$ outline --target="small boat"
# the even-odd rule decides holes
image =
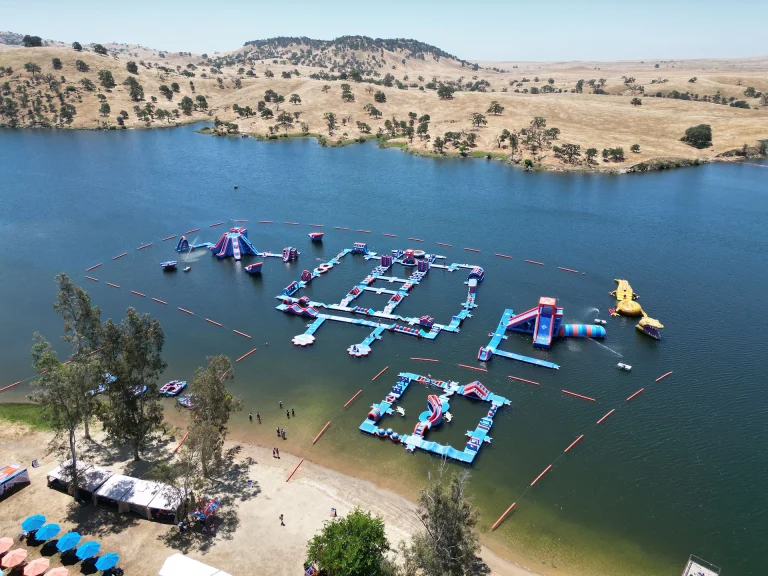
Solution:
[[[167,261],[161,263],[161,267],[165,270],[172,270],[176,269],[177,263],[177,261]]]
[[[185,272],[189,272],[191,270],[191,266],[187,266],[182,270]]]
[[[629,371],[633,370],[632,369],[632,366],[624,363],[622,363],[621,362],[617,364],[617,367],[622,370]]]
[[[145,385],[136,385],[130,389],[134,396],[140,396],[146,393],[148,389],[149,388]]]
[[[187,386],[187,381],[172,380],[163,385],[160,389],[160,394],[164,396],[170,397],[174,397],[179,395]]]
[[[606,320],[597,318],[595,318],[594,321],[595,324],[600,325],[606,325]]]
[[[194,399],[192,395],[185,395],[187,396],[182,396],[177,399],[178,404],[183,407],[189,409],[194,408]]]

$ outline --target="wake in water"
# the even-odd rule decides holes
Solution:
[[[593,342],[598,345],[616,355],[619,357],[623,357],[624,356],[620,353],[601,343],[594,339],[590,338],[588,338],[588,340]]]

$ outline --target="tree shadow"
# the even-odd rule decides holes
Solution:
[[[139,518],[131,514],[120,514],[116,508],[104,505],[83,504],[71,503],[68,508],[65,521],[74,524],[73,530],[85,535],[100,537],[113,534],[119,534],[139,523]]]

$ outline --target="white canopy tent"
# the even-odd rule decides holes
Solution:
[[[100,501],[112,504],[119,504],[123,496],[140,480],[119,474],[114,474],[100,487],[93,493],[94,504]]]
[[[119,511],[125,513],[125,512],[134,511],[151,520],[151,514],[149,510],[149,503],[163,490],[164,485],[156,482],[143,480],[136,480],[134,484],[126,491],[120,499],[119,506]]]
[[[150,513],[154,511],[156,516],[165,515],[173,515],[175,521],[177,521],[178,512],[182,503],[182,498],[178,491],[172,487],[168,485],[161,484],[161,489],[152,500],[148,506]]]
[[[157,576],[231,576],[230,574],[192,559],[182,554],[178,553],[167,557]]]

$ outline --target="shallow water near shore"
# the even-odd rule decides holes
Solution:
[[[764,496],[768,465],[762,448],[768,441],[763,370],[765,321],[755,297],[768,280],[765,257],[768,246],[768,169],[726,163],[646,175],[527,174],[496,162],[425,159],[367,144],[339,149],[319,147],[312,139],[273,143],[200,136],[185,127],[167,130],[115,132],[0,131],[0,235],[6,248],[0,255],[0,387],[31,376],[29,349],[36,329],[58,344],[61,325],[52,308],[55,274],[63,271],[88,289],[107,317],[119,318],[128,305],[157,316],[166,331],[167,378],[189,379],[207,355],[223,353],[235,359],[255,347],[259,350],[238,364],[234,390],[245,399],[245,412],[234,418],[232,436],[282,449],[413,496],[439,461],[357,432],[371,404],[383,399],[400,370],[467,382],[477,379],[513,402],[496,416],[491,436],[473,465],[472,485],[484,532],[514,500],[518,508],[489,539],[539,561],[529,567],[595,574],[678,574],[691,552],[721,566],[725,574],[760,574],[764,569]],[[447,256],[447,261],[480,264],[485,270],[475,309],[458,334],[443,333],[431,343],[387,332],[366,359],[350,359],[345,348],[364,339],[369,330],[326,321],[311,348],[294,349],[290,338],[304,331],[306,319],[277,313],[275,295],[293,279],[356,241],[366,241],[375,252],[411,246]],[[458,362],[478,367],[476,357],[506,307],[521,312],[536,305],[540,296],[557,297],[569,324],[607,318],[605,341],[557,340],[550,352],[535,352],[530,337],[511,333],[501,348],[557,362],[562,368],[554,372],[496,357],[482,374],[457,367]],[[248,276],[234,260],[219,261],[204,250],[179,257],[166,237],[200,227],[190,238],[214,242],[233,219],[248,219],[249,236],[257,249],[277,251],[290,244],[303,252],[297,264],[268,258],[261,277]],[[433,270],[397,312],[411,316],[430,314],[446,325],[464,299],[466,273]],[[614,278],[628,278],[649,315],[665,323],[660,343],[638,334],[633,319],[608,317]],[[376,265],[350,255],[306,292],[314,299],[336,303]],[[464,431],[475,427],[480,412],[469,401],[456,400],[453,422],[431,432],[431,438],[462,448]],[[413,387],[403,401],[408,417],[388,416],[387,426],[410,433],[419,411],[426,409],[427,390]],[[158,262],[176,258],[193,271],[163,274]],[[310,223],[324,224],[324,244],[309,244]],[[21,400],[29,389],[25,383],[3,393],[3,401]],[[364,304],[383,309],[385,295],[366,294]],[[561,394],[563,388],[598,399],[595,404]],[[310,441],[329,419],[333,424],[315,446]],[[550,463],[554,468],[531,490],[528,485]],[[508,374],[537,381],[540,387],[508,380]],[[260,412],[264,424],[248,423],[247,411]],[[586,437],[565,456],[562,451],[582,433]],[[289,420],[277,405],[280,400],[297,415]],[[631,374],[616,370],[618,360],[633,365]],[[275,426],[286,427],[287,441],[277,440]],[[613,407],[617,411],[600,426],[594,423]],[[342,405],[361,388],[364,392],[345,410]],[[418,363],[409,357],[435,358],[440,363]],[[628,404],[625,399],[642,387],[646,390]],[[657,384],[654,379],[670,370],[675,374]],[[232,328],[251,335],[250,341],[231,332]]]

